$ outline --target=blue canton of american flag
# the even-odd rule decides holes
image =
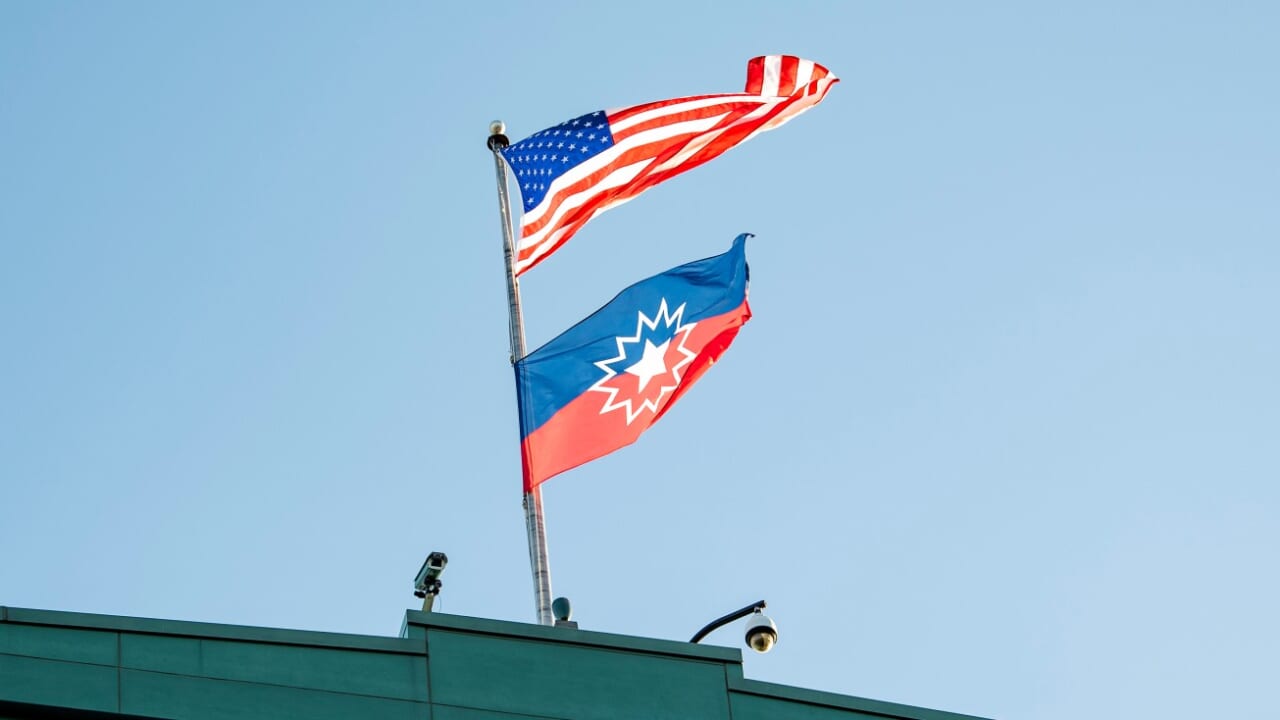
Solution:
[[[505,149],[502,153],[512,167],[521,189],[524,211],[529,211],[540,203],[554,180],[612,145],[613,139],[604,110],[596,111],[573,119],[539,132]]]

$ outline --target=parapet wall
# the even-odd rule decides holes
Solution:
[[[854,718],[900,718],[914,720],[968,720],[968,716],[753,681],[742,677],[741,653],[734,649],[416,611],[406,612],[401,638],[392,638],[195,623],[0,607],[0,719],[100,717],[106,714],[179,720],[249,718],[412,718],[416,720],[766,720],[850,720]]]

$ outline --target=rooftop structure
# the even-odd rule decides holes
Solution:
[[[712,720],[835,720],[859,718],[930,720],[966,720],[969,716],[744,679],[741,652],[737,649],[407,610],[400,638],[236,626],[0,607],[0,719],[130,717],[186,719],[243,718],[378,718],[426,720],[656,720],[661,718]]]

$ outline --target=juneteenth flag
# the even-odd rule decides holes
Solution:
[[[665,100],[583,115],[542,131],[501,150],[520,187],[523,211],[514,267],[517,276],[532,267],[560,247],[595,215],[629,200],[650,187],[712,159],[756,134],[779,126],[820,102],[838,79],[823,66],[791,55],[758,56],[748,62],[746,87],[744,93],[704,95]]]
[[[741,234],[725,254],[682,265],[628,287],[604,307],[516,363],[525,492],[551,477],[632,443],[655,422],[716,362],[751,315],[747,301],[748,269],[745,258],[745,240],[750,234]]]

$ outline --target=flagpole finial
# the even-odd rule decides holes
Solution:
[[[496,151],[501,150],[509,146],[510,142],[505,133],[505,123],[500,120],[494,120],[489,125],[489,129],[490,135],[487,141],[487,145],[491,151]]]

